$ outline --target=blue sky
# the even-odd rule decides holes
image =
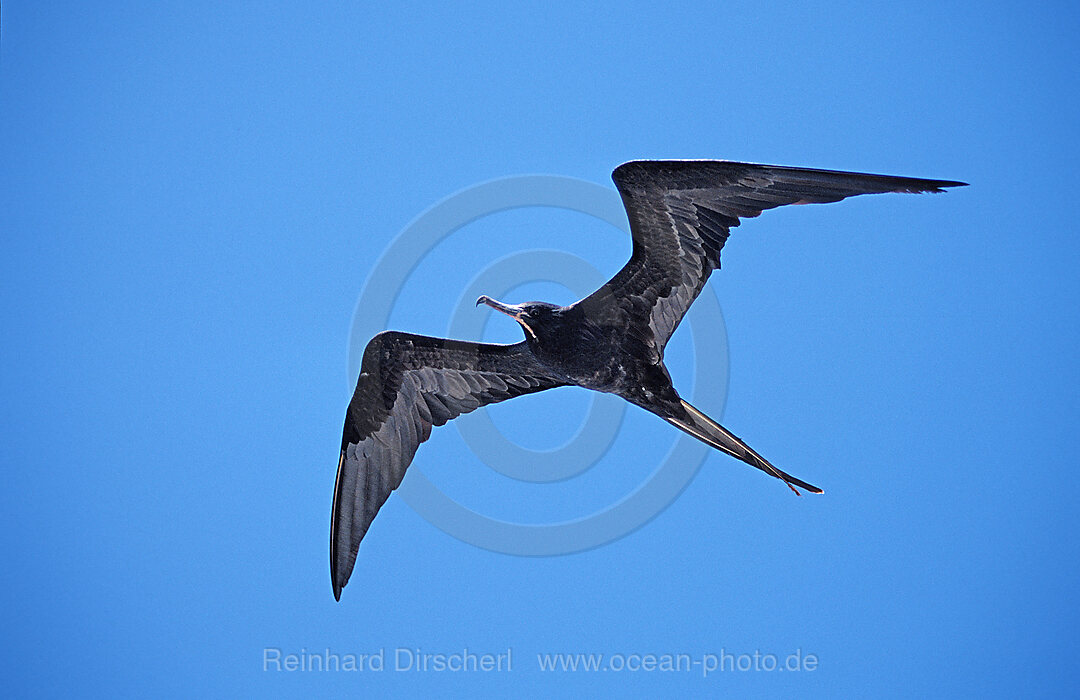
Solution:
[[[6,687],[20,695],[280,696],[477,694],[818,696],[1063,695],[1077,654],[1076,364],[1079,241],[1075,231],[1077,10],[1066,3],[724,4],[721,10],[675,3],[584,9],[558,3],[473,3],[469,8],[191,3],[5,3],[0,32],[0,351],[3,585],[0,650]],[[825,496],[796,499],[778,482],[718,453],[709,455],[675,501],[643,526],[605,546],[552,558],[492,553],[447,535],[394,495],[372,527],[341,604],[332,599],[327,566],[328,518],[343,412],[351,391],[346,358],[356,302],[382,254],[416,217],[454,193],[492,179],[528,173],[566,176],[607,186],[613,166],[633,158],[717,158],[965,180],[974,185],[942,196],[890,196],[771,212],[735,230],[711,285],[724,321],[715,356],[696,357],[688,324],[717,318],[695,307],[670,349],[673,376],[687,395],[707,377],[727,387],[693,399],[779,466],[826,489]],[[556,523],[610,507],[650,478],[676,438],[669,427],[631,407],[604,459],[582,475],[554,484],[528,484],[495,473],[450,426],[422,447],[413,466],[470,510],[514,523]],[[464,291],[490,265],[522,251],[562,250],[608,276],[627,259],[629,240],[614,226],[570,210],[529,208],[493,214],[457,230],[422,257],[389,314],[392,328],[445,335]],[[814,654],[812,672],[541,672],[538,654],[685,654],[696,660],[719,654]],[[583,391],[563,390],[494,407],[489,418],[513,444],[551,450],[573,438],[593,399]],[[393,671],[394,651],[512,653],[511,672]],[[386,669],[361,673],[263,670],[267,647],[286,653],[386,654]],[[553,275],[512,288],[503,296],[571,302],[573,280]],[[512,323],[487,320],[484,339],[517,340]]]

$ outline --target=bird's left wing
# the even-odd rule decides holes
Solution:
[[[374,337],[365,349],[359,379],[346,415],[332,510],[330,555],[331,575],[335,599],[350,577],[361,541],[375,516],[392,491],[397,488],[419,445],[429,438],[431,428],[484,405],[563,385],[549,376],[528,350],[526,344],[500,345],[475,343],[386,331]]]

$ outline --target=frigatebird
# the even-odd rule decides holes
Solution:
[[[630,261],[609,281],[588,297],[566,307],[542,302],[507,304],[482,295],[477,301],[513,318],[523,327],[524,341],[507,345],[470,342],[388,331],[377,334],[365,348],[357,385],[346,414],[332,509],[330,559],[333,594],[338,599],[352,572],[361,541],[382,505],[401,481],[419,445],[429,437],[432,428],[482,406],[555,387],[576,386],[614,394],[653,413],[701,441],[783,481],[794,491],[821,493],[821,489],[781,471],[722,426],[680,398],[663,363],[665,345],[714,270],[720,266],[720,253],[732,228],[768,209],[790,204],[827,203],[862,194],[940,192],[961,182],[720,161],[632,161],[619,166],[612,175],[628,215],[633,243]]]

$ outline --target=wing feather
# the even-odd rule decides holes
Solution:
[[[442,339],[388,331],[374,337],[365,350],[356,390],[347,409],[332,510],[330,559],[332,582],[336,599],[350,578],[360,544],[375,516],[392,491],[398,487],[420,444],[429,438],[432,427],[488,404],[563,384],[549,377],[522,342],[516,345],[492,345]]]
[[[642,326],[648,329],[646,346],[656,360],[662,359],[664,347],[715,268],[720,267],[720,253],[732,228],[739,225],[741,219],[758,217],[764,210],[790,204],[826,203],[861,194],[893,192],[941,192],[944,188],[966,184],[958,182],[718,161],[633,161],[619,166],[612,175],[627,210],[633,241],[632,259],[604,286],[578,303],[595,322],[623,327]]]

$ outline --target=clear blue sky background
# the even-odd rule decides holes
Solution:
[[[733,696],[1060,696],[1074,686],[1077,653],[1077,263],[1077,12],[1071,3],[723,3],[722,8],[652,3],[583,10],[553,2],[403,9],[336,3],[6,3],[0,30],[0,285],[2,425],[0,676],[16,694],[281,696],[406,694],[727,694]],[[796,499],[775,480],[715,453],[678,500],[649,524],[608,546],[558,558],[523,558],[489,552],[450,538],[393,497],[373,527],[341,603],[333,602],[327,572],[328,518],[343,411],[349,396],[346,338],[359,291],[381,252],[418,213],[457,190],[502,175],[549,172],[607,184],[612,167],[631,158],[721,158],[968,180],[973,186],[938,197],[876,197],[770,213],[735,230],[711,285],[723,308],[730,348],[730,394],[697,402],[782,467],[826,488],[826,496]],[[584,217],[537,210],[490,217],[433,252],[394,309],[394,328],[443,334],[459,293],[485,264],[507,252],[538,247],[570,250],[610,274],[627,258],[628,240]],[[263,648],[363,653],[407,647],[436,652],[514,650],[512,673],[264,673]],[[818,670],[798,673],[540,673],[538,652],[715,653],[814,653]],[[634,410],[616,444],[617,464],[581,482],[537,487],[526,520],[571,517],[618,498],[647,475],[672,431]],[[421,449],[416,464],[476,510],[509,518],[522,485],[490,473],[449,427]],[[517,443],[551,448],[568,440],[589,399],[570,389],[490,412]],[[486,338],[513,340],[517,331],[492,320]]]

